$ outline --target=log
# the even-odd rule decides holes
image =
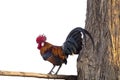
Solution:
[[[44,74],[31,72],[24,72],[10,71],[6,71],[0,70],[0,76],[12,76],[25,77],[30,77],[39,78],[52,79],[59,79],[72,80],[77,80],[77,76],[75,75],[58,75]]]

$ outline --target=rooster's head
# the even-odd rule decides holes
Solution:
[[[38,49],[40,49],[43,45],[46,40],[46,36],[42,35],[40,35],[36,38],[36,42],[38,43]]]

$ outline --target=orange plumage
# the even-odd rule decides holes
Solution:
[[[58,57],[62,61],[58,63],[58,62],[55,61],[55,58],[51,56],[51,57],[48,58],[47,61],[51,62],[53,65],[61,65],[62,63],[64,63],[63,61],[65,61],[67,59],[67,57],[63,51],[61,46],[55,46],[47,42],[45,42],[43,47],[41,47],[40,52],[42,56],[43,54],[45,54],[46,52],[51,52],[54,56]],[[52,57],[52,58],[51,57]]]

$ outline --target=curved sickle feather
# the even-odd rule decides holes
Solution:
[[[93,50],[94,48],[94,41],[90,33],[86,30],[80,27],[76,27],[78,28],[73,29],[68,36],[69,38],[70,34],[71,34],[75,32],[75,31],[79,31],[82,32],[85,45],[86,45],[86,33],[88,35],[91,40],[93,45]]]
[[[93,45],[93,51],[95,47],[94,42],[94,41],[91,35],[87,30],[80,28],[78,28],[82,31],[80,32],[83,32],[83,35],[87,34],[91,40]],[[85,42],[86,44],[86,40],[85,38]],[[82,36],[85,37],[86,39],[86,36]]]

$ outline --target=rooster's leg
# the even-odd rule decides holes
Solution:
[[[55,65],[53,65],[53,67],[48,74],[52,74],[53,70],[55,67]]]
[[[55,74],[56,76],[57,74],[60,69],[62,65],[61,64]]]

